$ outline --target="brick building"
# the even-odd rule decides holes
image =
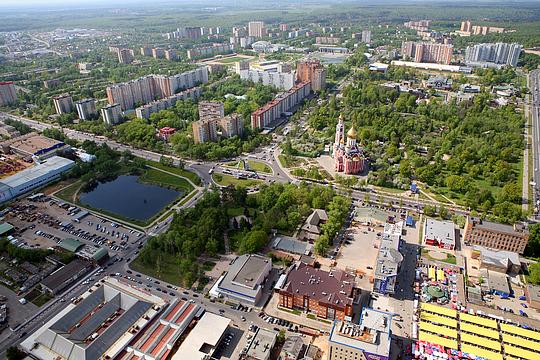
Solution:
[[[282,288],[278,290],[279,294],[279,306],[290,309],[299,309],[316,315],[320,318],[333,320],[337,319],[350,321],[352,317],[353,298],[355,297],[355,279],[353,275],[346,273],[342,270],[334,269],[330,271],[324,271],[302,263],[298,263],[290,269],[286,279]]]
[[[467,217],[464,235],[464,240],[466,244],[472,244],[484,246],[490,248],[516,252],[522,255],[529,240],[529,233],[527,228],[522,224],[509,225],[485,221],[478,218]]]

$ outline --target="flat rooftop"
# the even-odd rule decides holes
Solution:
[[[368,308],[364,308],[361,315],[360,324],[343,321],[337,321],[335,322],[330,335],[329,341],[341,344],[352,348],[361,350],[373,354],[388,356],[390,351],[390,345],[391,341],[390,334],[392,314]]]
[[[265,257],[257,255],[245,255],[236,259],[229,271],[233,276],[231,280],[234,283],[253,289],[258,285],[257,281],[260,277],[264,269],[271,260]]]
[[[56,147],[60,147],[64,145],[64,143],[60,141],[43,136],[36,133],[33,133],[26,135],[9,140],[3,143],[2,146],[8,146],[12,149],[16,151],[31,155],[37,154],[41,151],[46,150],[52,150]]]
[[[252,342],[247,351],[247,356],[250,356],[255,359],[259,359],[264,360],[269,358],[271,350],[275,344],[277,336],[277,332],[275,331],[262,328],[259,328],[257,332],[252,340]]]
[[[225,317],[211,313],[206,312],[191,331],[174,355],[173,354],[172,360],[182,360],[186,359],[193,360],[201,360],[206,358],[206,356],[211,356],[231,322],[231,320]]]
[[[428,218],[426,219],[424,237],[427,239],[433,239],[444,244],[449,244],[453,246],[455,245],[455,227],[453,222],[449,221],[442,221],[434,219]]]
[[[74,165],[74,161],[62,157],[56,156],[52,156],[52,157],[41,163],[29,168],[23,170],[15,174],[5,178],[0,181],[0,185],[4,185],[13,188],[17,187],[28,182],[32,181],[53,171],[57,171],[66,168],[66,169]]]

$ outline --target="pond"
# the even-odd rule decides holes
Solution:
[[[177,190],[165,188],[157,185],[144,183],[140,182],[138,176],[130,175],[122,175],[111,181],[99,183],[95,188],[88,192],[81,193],[79,196],[80,203],[95,209],[100,209],[113,214],[116,214],[124,218],[133,219],[141,221],[147,221],[157,214],[168,205],[173,202],[181,196],[183,192]]]

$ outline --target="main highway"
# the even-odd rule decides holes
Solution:
[[[535,207],[535,218],[539,217],[537,209],[540,205],[540,124],[539,120],[540,104],[540,69],[537,69],[530,72],[529,75],[528,80],[530,92],[529,111],[531,115],[532,125],[532,133],[533,169],[532,168],[533,176],[533,182],[534,186],[533,193],[533,199]],[[526,158],[524,161],[528,161]]]

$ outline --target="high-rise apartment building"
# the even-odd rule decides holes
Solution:
[[[108,125],[114,125],[118,123],[122,120],[122,110],[120,104],[109,104],[101,109],[101,115],[103,119],[104,122]]]
[[[10,81],[8,82],[0,82],[0,106],[6,106],[16,102],[17,98],[17,95],[14,83]]]
[[[201,87],[194,87],[164,98],[159,100],[153,101],[145,105],[136,108],[135,111],[137,118],[149,119],[152,114],[175,106],[176,102],[183,100],[190,99],[194,101],[200,96],[201,92]]]
[[[165,50],[161,48],[153,48],[152,51],[152,56],[157,59],[164,58],[165,58]]]
[[[248,36],[252,36],[257,38],[261,38],[265,36],[266,32],[265,25],[263,21],[250,21],[248,24]]]
[[[295,73],[286,73],[270,71],[257,70],[251,69],[253,70],[244,70],[240,71],[240,78],[243,80],[247,80],[251,81],[255,83],[261,83],[264,85],[269,85],[281,90],[287,90],[291,89],[294,85],[295,81]]]
[[[185,27],[184,29],[185,37],[191,40],[195,40],[199,39],[202,35],[203,31],[202,31],[201,27]]]
[[[178,60],[176,59],[178,58],[176,50],[172,49],[167,49],[169,50],[165,50],[165,58],[170,61]]]
[[[297,67],[296,76],[298,81],[303,82],[311,82],[311,89],[314,91],[319,91],[325,88],[326,84],[326,70],[323,65],[319,60],[309,59],[298,62]]]
[[[145,46],[140,48],[141,54],[143,56],[152,56],[152,48],[147,46]]]
[[[370,44],[371,42],[371,34],[372,36],[371,30],[366,29],[362,31],[361,40],[363,42],[367,44]]]
[[[94,99],[85,99],[75,103],[75,106],[80,120],[91,120],[97,118],[98,115],[96,107],[96,100]]]
[[[467,217],[465,227],[464,236],[464,240],[467,245],[472,244],[500,250],[504,250],[523,254],[529,238],[529,230],[522,224],[509,225],[491,222],[476,218]]]
[[[413,21],[405,22],[404,25],[407,28],[409,28],[413,30],[422,31],[426,31],[428,30],[431,23],[431,20],[422,20],[418,21]]]
[[[279,30],[282,31],[287,31],[289,28],[288,24],[284,23],[280,23],[282,24],[279,24]]]
[[[107,87],[106,91],[109,104],[119,103],[123,110],[133,109],[137,103],[148,104],[154,100],[173,95],[178,91],[190,88],[208,82],[208,67],[200,67],[200,68],[172,76],[156,75],[151,75],[127,82],[117,84]]]
[[[119,63],[124,64],[130,64],[134,59],[134,55],[133,50],[130,49],[122,48],[123,49],[119,49],[117,53],[118,57]]]
[[[415,62],[437,63],[449,65],[451,61],[453,50],[453,45],[449,44],[444,44],[420,42],[405,41],[402,45],[402,55],[404,59],[410,59]]]
[[[489,63],[500,65],[504,65],[517,66],[518,61],[522,50],[522,45],[515,43],[510,44],[506,43],[484,43],[467,47],[465,53],[465,62],[469,65],[486,65]]]
[[[213,119],[202,119],[204,120],[199,120],[192,123],[193,134],[194,142],[197,144],[212,141],[217,141],[218,137],[217,136],[217,130],[216,121]]]
[[[199,117],[200,120],[207,119],[213,119],[220,118],[224,117],[224,105],[222,102],[214,101],[200,101],[198,105]]]
[[[244,124],[242,116],[238,114],[234,113],[230,115],[225,116],[218,120],[218,124],[222,132],[222,136],[228,138],[236,136],[242,136],[244,129]]]
[[[311,91],[311,82],[305,81],[297,84],[292,88],[286,92],[280,94],[272,100],[256,110],[251,115],[251,125],[252,129],[261,129],[271,125],[276,119],[278,119],[284,115],[284,113],[288,112],[295,106],[301,103],[303,99],[309,95]]]
[[[241,71],[250,69],[250,65],[249,61],[237,61],[239,62],[235,62],[235,72],[236,74],[240,74]]]
[[[471,21],[467,21],[469,20],[465,21],[462,21],[461,24],[460,31],[465,32],[466,32],[470,33],[472,30],[472,25]]]
[[[56,113],[59,115],[72,112],[74,109],[74,104],[72,98],[69,94],[64,94],[57,96],[53,97],[53,103],[55,107]]]
[[[197,47],[187,50],[187,57],[191,60],[201,58],[208,57],[221,54],[227,54],[233,52],[233,46],[230,44],[226,44],[217,43],[210,45],[206,45]]]
[[[492,33],[504,33],[506,28],[499,27],[487,26],[477,25],[473,25],[469,20],[461,22],[460,30],[456,32],[459,36],[482,35],[486,35]]]

